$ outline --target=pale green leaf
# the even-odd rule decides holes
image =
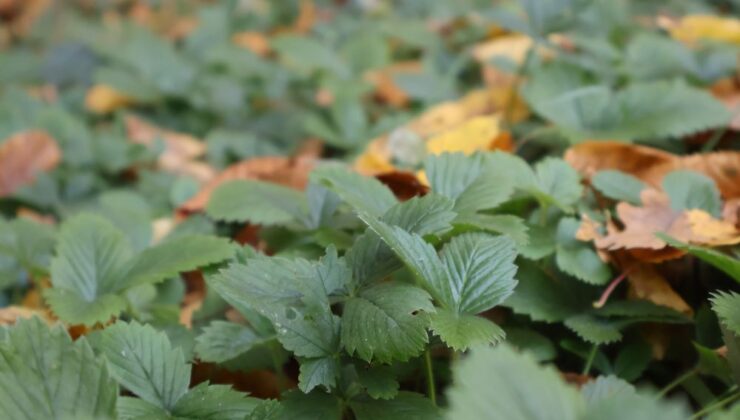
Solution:
[[[221,321],[217,320],[205,327],[200,335],[196,338],[195,351],[201,360],[208,362],[222,363],[235,358],[256,346],[262,345],[275,338],[273,337],[260,337],[253,329],[248,326],[225,321]]]
[[[536,176],[535,183],[528,188],[528,191],[536,197],[542,204],[552,204],[564,211],[571,211],[571,207],[581,196],[583,189],[580,183],[580,178],[577,172],[569,165],[561,159],[551,157],[538,162],[534,167]]]
[[[350,403],[350,407],[358,420],[373,420],[377,419],[392,420],[433,420],[441,418],[441,414],[438,408],[433,405],[430,400],[422,395],[410,392],[402,391],[394,399],[386,400],[375,400],[364,397],[353,399]]]
[[[336,165],[328,165],[315,169],[311,174],[311,179],[322,184],[335,193],[345,202],[355,208],[367,212],[376,217],[380,217],[394,205],[397,201],[394,195],[388,188],[375,178],[363,176],[357,173]]]
[[[711,298],[712,308],[717,315],[721,323],[725,325],[730,330],[737,335],[740,336],[740,294],[733,292],[716,292]]]
[[[703,210],[716,217],[721,216],[722,206],[719,190],[712,179],[698,172],[681,170],[668,173],[662,180],[662,185],[663,189],[668,195],[670,199],[672,209],[678,211],[696,209]]]
[[[556,262],[559,268],[566,273],[570,274],[583,281],[590,284],[602,285],[607,283],[612,276],[608,265],[602,261],[590,243],[580,241],[575,238],[576,233],[581,223],[577,219],[565,217],[561,219],[558,225],[556,236]]]
[[[206,383],[202,383],[187,392],[177,403],[172,411],[173,416],[178,419],[207,420],[242,420],[251,413],[261,400],[248,397],[243,393],[233,390],[229,385],[210,385]]]
[[[528,227],[521,218],[513,215],[468,214],[464,214],[457,217],[453,223],[457,226],[461,226],[467,228],[506,235],[510,237],[519,246],[524,246],[529,242]]]

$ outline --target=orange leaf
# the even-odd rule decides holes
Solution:
[[[116,110],[127,107],[135,103],[134,98],[130,97],[123,93],[108,85],[99,84],[91,87],[88,91],[85,98],[85,107],[90,111],[97,114],[108,114]]]
[[[230,40],[236,45],[247,49],[259,56],[267,56],[271,51],[269,39],[262,33],[254,31],[245,31],[234,34]]]
[[[55,168],[61,160],[61,151],[53,138],[43,131],[34,130],[17,133],[0,145],[0,198],[11,194],[21,187],[32,183],[39,172],[47,172]]]

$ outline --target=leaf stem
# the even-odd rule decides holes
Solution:
[[[693,368],[677,378],[668,384],[657,393],[656,396],[658,398],[662,397],[673,389],[678,386],[686,380],[698,373],[698,369]]]
[[[612,280],[608,286],[604,291],[600,297],[599,300],[593,303],[593,308],[599,308],[603,307],[610,296],[615,289],[627,276],[631,270],[631,267],[622,272],[619,276]]]
[[[431,352],[429,348],[427,348],[424,355],[425,361],[425,368],[428,395],[432,403],[435,407],[437,406],[436,395],[436,388],[432,363]]]
[[[594,344],[589,354],[582,372],[583,375],[588,375],[591,369],[594,360],[598,349],[598,345]]]
[[[727,397],[714,403],[709,405],[696,413],[690,418],[691,420],[700,418],[701,417],[726,405],[739,397],[740,397],[740,392],[735,392]]]

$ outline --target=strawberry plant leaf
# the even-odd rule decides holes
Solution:
[[[201,383],[187,392],[177,403],[172,412],[173,416],[179,419],[206,420],[242,420],[254,410],[260,400],[254,398],[250,398],[226,385],[210,385],[206,383]]]
[[[213,322],[204,328],[202,333],[196,338],[195,351],[201,360],[208,362],[222,363],[235,358],[248,351],[256,346],[263,345],[274,339],[273,336],[261,337],[253,329],[248,326],[224,321],[213,321]]]
[[[154,330],[151,326],[134,323],[127,324],[119,322],[103,331],[98,344],[109,363],[112,376],[123,386],[144,400],[168,411],[173,409],[178,401],[188,390],[191,367],[186,364],[182,351],[172,347],[165,334]]]
[[[110,317],[119,313],[125,306],[125,301],[113,293],[120,289],[122,278],[126,271],[126,264],[133,253],[125,236],[107,221],[97,216],[89,215],[80,215],[69,220],[62,227],[57,248],[57,256],[52,260],[51,269],[52,283],[53,287],[45,291],[45,296],[54,312],[63,319],[70,323],[90,324],[107,321]]]
[[[339,361],[333,357],[322,357],[320,358],[308,359],[301,361],[300,368],[300,372],[298,377],[299,383],[299,388],[306,394],[318,386],[324,386],[328,391],[336,385],[337,376],[338,378],[340,371]]]
[[[413,418],[426,419],[442,419],[440,411],[433,405],[429,399],[419,394],[410,392],[400,392],[397,397],[391,400],[376,400],[368,398],[356,398],[350,402],[350,407],[358,420],[369,420],[381,418],[391,420],[401,420]]]
[[[603,170],[597,172],[591,179],[591,184],[606,197],[619,201],[624,201],[636,205],[641,205],[640,192],[647,187],[643,182],[633,176],[617,170]]]
[[[580,183],[580,178],[577,172],[569,165],[561,159],[555,158],[546,158],[538,163],[534,166],[536,177],[534,183],[528,187],[528,191],[538,199],[544,205],[552,204],[566,212],[572,212],[572,206],[581,196],[583,189]]]
[[[380,217],[394,205],[398,202],[394,195],[388,188],[375,178],[366,177],[336,165],[325,165],[314,170],[311,174],[311,179],[323,185],[335,193],[345,202],[355,208],[361,209],[376,217]]]
[[[464,351],[472,346],[491,343],[496,343],[505,338],[506,334],[503,329],[488,319],[473,315],[461,314],[441,309],[431,315],[430,328],[433,332],[443,339],[446,344],[456,351]]]
[[[426,330],[428,323],[428,318],[426,314],[435,312],[430,297],[425,291],[411,285],[396,283],[383,283],[363,290],[359,296],[348,299],[345,303],[342,319],[341,338],[342,345],[349,354],[355,354],[363,360],[387,363],[396,360],[405,361],[421,353],[429,339]]]
[[[711,297],[712,308],[717,315],[721,323],[732,332],[738,336],[740,336],[740,294],[732,292],[718,292]]]
[[[391,399],[396,397],[399,391],[400,385],[393,370],[392,366],[378,365],[357,367],[358,383],[363,386],[370,397],[374,399]]]
[[[0,408],[5,417],[16,419],[63,418],[114,418],[118,387],[110,375],[105,363],[94,355],[87,341],[83,338],[73,342],[65,330],[59,326],[49,328],[38,317],[27,320],[20,320],[0,342],[0,385],[3,390],[0,400]]]
[[[606,344],[618,341],[622,339],[622,335],[617,325],[612,321],[587,314],[581,314],[567,318],[564,322],[565,326],[574,332],[585,341],[595,344]]]
[[[696,209],[701,209],[716,217],[720,217],[722,209],[722,205],[719,192],[713,180],[706,176],[697,172],[689,171],[673,171],[665,176],[662,181],[662,186],[664,190],[668,195],[670,199],[672,209],[678,211]]]
[[[556,236],[556,262],[559,268],[564,272],[570,274],[583,281],[590,284],[602,285],[608,282],[611,277],[611,273],[607,264],[601,260],[591,244],[577,240],[574,236],[580,225],[579,221],[573,218],[562,218],[558,224]]]
[[[469,214],[461,214],[454,221],[454,225],[466,228],[479,230],[487,232],[501,234],[508,236],[520,247],[529,243],[528,228],[524,221],[519,217],[511,215]]]
[[[297,190],[271,183],[253,180],[237,180],[225,183],[217,188],[213,193],[206,207],[207,214],[217,220],[247,222],[264,225],[285,224],[297,221],[305,221],[308,216],[308,208],[303,194]]]

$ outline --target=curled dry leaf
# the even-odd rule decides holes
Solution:
[[[213,191],[223,183],[233,180],[256,180],[267,181],[302,190],[308,182],[308,175],[315,165],[315,159],[308,157],[291,158],[287,157],[267,156],[246,160],[230,166],[207,183],[203,187],[199,192],[180,207],[179,211],[186,213],[200,212],[204,209]]]
[[[260,32],[254,31],[245,31],[243,32],[235,33],[231,39],[232,43],[238,46],[249,50],[259,56],[266,57],[271,51],[270,43],[267,36]]]
[[[15,134],[0,145],[0,198],[11,194],[21,187],[32,183],[39,172],[45,172],[54,169],[59,163],[61,159],[61,152],[55,140],[44,131],[32,130]]]
[[[624,230],[608,232],[605,236],[596,238],[594,242],[598,248],[606,250],[631,249],[647,249],[658,250],[664,248],[668,245],[654,234],[662,232],[680,241],[699,245],[716,246],[740,243],[740,232],[733,224],[726,221],[716,219],[704,211],[696,209],[681,212],[671,209],[669,197],[665,193],[651,189],[646,189],[641,192],[642,207],[637,207],[625,202],[619,203],[616,208],[617,215],[624,226]]]
[[[121,92],[110,86],[102,84],[98,84],[91,87],[88,91],[85,98],[85,106],[87,110],[97,114],[109,114],[119,109],[127,107],[136,103],[135,99]]]
[[[126,127],[129,139],[133,142],[152,148],[158,140],[163,141],[165,146],[164,151],[159,155],[158,164],[161,169],[178,174],[189,175],[202,182],[206,182],[212,179],[215,175],[213,168],[206,164],[195,160],[206,153],[206,144],[190,135],[163,129],[146,122],[138,117],[128,116],[126,120]]]
[[[640,146],[614,141],[589,141],[581,143],[570,148],[566,151],[564,159],[584,176],[588,178],[598,171],[608,169],[618,170],[633,175],[655,188],[659,188],[665,175],[675,170],[693,170],[704,174],[714,180],[722,196],[726,200],[740,197],[740,152],[732,151],[725,151],[710,153],[679,156],[657,149],[644,146]]]
[[[656,304],[668,307],[685,314],[690,315],[694,312],[683,298],[675,292],[668,282],[657,270],[654,265],[642,263],[638,263],[633,265],[627,277],[629,285],[628,296],[635,299],[646,299]]]

